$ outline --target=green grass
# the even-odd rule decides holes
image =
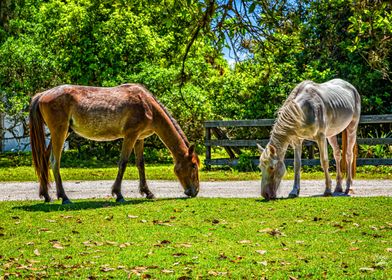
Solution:
[[[93,168],[86,168],[68,167],[66,168],[61,168],[61,173],[63,180],[114,180],[117,174],[117,167]],[[208,171],[201,169],[200,176],[201,181],[214,181],[237,180],[260,180],[260,172],[240,172],[230,169],[215,169]],[[13,181],[36,181],[37,179],[33,167],[29,166],[17,166],[15,167],[6,167],[0,168],[0,182]],[[173,164],[162,164],[158,165],[146,165],[146,175],[148,180],[177,180],[173,170]],[[384,167],[359,167],[356,179],[392,179],[392,167]],[[301,172],[301,179],[323,179],[325,175],[321,171],[313,169]],[[127,168],[124,179],[138,180],[138,172],[136,167],[133,165]],[[294,176],[291,167],[286,174],[284,179],[292,180]],[[336,175],[332,172],[331,174],[335,179]]]
[[[128,279],[150,278],[161,279],[195,279],[199,278],[246,279],[317,279],[387,279],[392,273],[392,198],[384,197],[362,198],[318,198],[285,199],[268,202],[257,199],[162,199],[151,201],[143,199],[135,199],[121,205],[107,200],[80,200],[69,206],[57,204],[44,204],[34,201],[0,203],[0,275],[33,279],[44,277],[66,279]]]

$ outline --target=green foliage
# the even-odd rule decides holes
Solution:
[[[100,86],[112,86],[127,82],[144,83],[172,113],[191,141],[201,145],[203,141],[203,121],[209,119],[240,119],[273,118],[277,110],[296,84],[306,79],[322,82],[337,77],[347,80],[357,87],[362,97],[362,114],[392,113],[392,85],[390,60],[392,47],[391,4],[386,1],[323,0],[287,1],[276,2],[271,0],[243,1],[204,1],[154,1],[112,0],[108,1],[86,0],[19,0],[15,1],[5,0],[0,3],[0,88],[1,98],[0,111],[21,119],[25,118],[30,98],[34,93],[64,83]],[[118,151],[120,145],[97,147],[89,141],[79,144],[96,147],[96,153]],[[229,49],[237,54],[238,62],[229,65],[223,54]],[[181,75],[183,55],[190,41],[192,44],[185,63],[185,75]],[[147,145],[163,148],[157,139],[148,140]],[[254,136],[259,132],[251,131],[247,135]],[[214,13],[209,17],[204,17],[208,11]],[[201,31],[193,42],[197,30]],[[215,9],[209,9],[212,2]]]
[[[258,171],[258,166],[254,164],[253,160],[255,159],[255,156],[253,156],[253,153],[246,151],[240,154],[238,158],[238,164],[235,166],[233,168],[238,171],[243,172]]]

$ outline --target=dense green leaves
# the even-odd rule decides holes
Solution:
[[[1,112],[20,117],[24,116],[31,96],[35,93],[63,83],[103,86],[112,86],[127,82],[143,83],[169,108],[192,142],[202,143],[203,131],[202,122],[207,119],[242,119],[274,117],[275,112],[295,85],[305,79],[310,79],[320,82],[336,77],[348,80],[358,88],[362,96],[363,114],[392,113],[391,92],[392,7],[389,2],[381,1],[326,0],[286,1],[256,0],[179,1],[85,0],[21,0],[13,1],[5,0],[0,3],[0,93],[6,102],[0,105]],[[226,61],[228,54],[236,59],[236,63]],[[185,56],[184,73],[182,67]]]

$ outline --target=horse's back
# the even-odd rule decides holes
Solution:
[[[136,84],[125,84],[115,87],[95,87],[72,85],[62,85],[39,94],[34,98],[39,98],[40,108],[43,112],[46,124],[57,122],[53,125],[64,125],[68,126],[80,135],[86,138],[94,140],[111,140],[123,138],[129,128],[138,129],[145,128],[147,123],[152,115],[152,103],[154,100],[149,92],[142,85]]]
[[[296,88],[294,100],[300,107],[304,114],[305,126],[308,126],[324,128],[327,135],[334,135],[345,129],[349,123],[359,120],[360,110],[360,98],[358,93],[354,86],[344,80],[338,79],[334,79],[327,82],[320,84],[315,83],[311,81],[306,81],[299,84]]]

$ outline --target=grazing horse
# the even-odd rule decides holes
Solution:
[[[341,154],[336,135],[343,132],[343,157],[346,161],[346,170],[347,176],[345,194],[349,193],[356,167],[356,135],[361,109],[360,97],[356,89],[349,83],[340,79],[333,80],[320,84],[309,81],[305,81],[297,85],[279,110],[278,115],[272,130],[270,140],[265,149],[258,145],[259,150],[261,153],[259,166],[262,172],[261,193],[266,200],[276,198],[276,193],[286,169],[284,162],[284,157],[289,144],[294,148],[294,169],[295,173],[294,186],[288,197],[298,197],[300,190],[300,175],[302,143],[304,139],[315,141],[319,148],[321,165],[324,171],[326,188],[324,193],[325,197],[332,195],[331,188],[331,178],[328,171],[329,166],[327,140],[333,148],[333,154],[336,162],[337,176],[337,181],[335,192],[342,192]]]
[[[32,98],[29,117],[30,121],[30,138],[34,165],[39,181],[39,195],[44,197],[46,202],[51,201],[48,191],[49,185],[49,159],[51,154],[52,168],[56,184],[57,196],[64,204],[71,203],[64,190],[60,174],[60,160],[64,143],[71,129],[84,138],[99,141],[108,141],[123,138],[122,146],[117,177],[112,187],[112,195],[116,195],[116,201],[125,201],[121,192],[122,180],[130,154],[134,148],[140,181],[139,188],[141,194],[145,194],[147,198],[155,197],[146,184],[143,155],[144,143],[144,138],[156,133],[170,151],[174,159],[175,165],[174,170],[187,196],[195,197],[199,190],[199,179],[198,170],[200,162],[193,145],[190,145],[182,130],[163,105],[144,87],[138,84],[125,84],[116,87],[106,88],[69,85],[62,85],[38,94]],[[51,137],[50,144],[46,148],[44,125],[48,127]]]

